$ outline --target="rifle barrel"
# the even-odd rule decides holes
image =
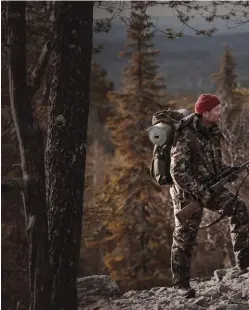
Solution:
[[[226,176],[222,178],[214,184],[210,186],[210,190],[215,190],[227,183],[227,182],[232,174],[234,173],[238,174],[239,173],[249,166],[249,161],[247,161],[247,162],[239,167],[237,168],[239,169],[233,170],[231,168],[231,173],[226,175]],[[214,180],[215,182],[217,179],[217,177],[215,177]]]

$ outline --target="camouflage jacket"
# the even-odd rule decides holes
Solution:
[[[171,187],[170,192],[174,202],[181,203],[183,207],[196,198],[200,200],[204,204],[213,199],[213,198],[210,192],[204,185],[207,180],[211,180],[215,175],[223,170],[226,166],[222,161],[222,157],[220,144],[222,136],[218,126],[213,126],[208,128],[203,126],[200,122],[198,116],[196,116],[190,126],[182,131],[171,151],[171,161],[170,172],[174,183]],[[195,159],[193,159],[191,148],[193,149],[193,145],[189,137],[189,132],[190,130],[194,133],[198,140],[199,144],[199,150],[196,154]]]

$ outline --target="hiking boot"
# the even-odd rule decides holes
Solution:
[[[194,298],[196,293],[195,289],[190,287],[191,286],[177,286],[175,287],[177,291],[179,296],[187,298]]]

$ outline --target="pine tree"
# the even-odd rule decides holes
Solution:
[[[236,63],[231,50],[228,46],[225,46],[225,50],[223,55],[221,59],[219,72],[213,75],[214,79],[217,89],[217,95],[220,97],[222,105],[222,110],[220,126],[224,134],[227,138],[226,145],[225,144],[226,151],[224,152],[225,158],[228,164],[235,165],[237,155],[233,151],[238,141],[238,129],[241,124],[241,119],[238,123],[238,121],[241,115],[245,98],[244,93],[240,89],[237,82],[236,67]]]
[[[111,131],[111,137],[116,149],[117,166],[112,171],[113,177],[106,187],[100,199],[101,208],[109,209],[111,217],[105,226],[108,252],[105,257],[105,263],[112,277],[120,282],[121,286],[128,283],[130,287],[142,288],[155,285],[161,278],[164,284],[167,280],[170,263],[164,262],[169,249],[171,234],[171,225],[166,223],[168,211],[165,207],[166,202],[161,198],[161,189],[150,179],[149,168],[152,152],[152,146],[149,141],[146,129],[151,123],[151,116],[160,109],[165,108],[166,90],[163,79],[158,74],[158,68],[156,64],[156,57],[159,51],[155,49],[152,41],[153,37],[149,17],[146,13],[146,2],[133,2],[131,18],[132,22],[127,31],[127,41],[125,51],[121,54],[131,60],[129,64],[123,71],[123,87],[121,92],[114,91],[109,93],[109,99],[115,106],[116,113],[108,121],[108,127]],[[112,210],[116,210],[114,216]]]
[[[95,140],[104,151],[111,154],[113,153],[113,145],[111,141],[110,141],[108,128],[105,128],[105,123],[108,116],[113,114],[112,113],[113,108],[109,101],[107,97],[108,92],[114,90],[114,83],[108,80],[107,71],[98,64],[94,62],[91,67],[91,93],[90,112],[88,126],[88,145],[91,145]]]
[[[227,137],[230,144],[232,143],[230,126],[233,121],[234,117],[233,115],[236,109],[233,90],[236,89],[237,84],[235,71],[236,65],[231,49],[226,44],[225,50],[220,62],[220,68],[218,72],[213,75],[217,90],[217,94],[221,100],[222,113],[221,118],[220,125],[225,136]],[[230,165],[232,160],[229,154],[229,158],[226,158]]]
[[[95,203],[95,195],[100,192],[105,181],[108,176],[109,167],[113,159],[113,155],[114,149],[113,144],[110,139],[109,131],[105,126],[107,116],[113,113],[113,107],[110,103],[107,97],[107,93],[114,89],[114,84],[108,79],[108,75],[106,70],[102,68],[99,64],[93,62],[91,70],[91,80],[90,109],[88,125],[88,142],[86,162],[86,170],[85,175],[86,181],[84,189],[84,202],[85,206],[84,211],[84,221],[80,256],[84,261],[84,274],[87,275],[92,274],[93,270],[98,273],[102,273],[103,265],[103,261],[99,249],[95,247],[91,249],[86,248],[85,244],[93,235],[96,229],[100,226],[104,216],[109,216],[108,213],[103,214],[103,210]]]
[[[248,121],[249,113],[248,105],[249,99],[249,90],[242,87],[237,83],[236,67],[236,63],[231,50],[228,46],[225,46],[225,50],[221,59],[219,72],[213,75],[217,90],[217,95],[220,96],[222,109],[220,125],[223,135],[227,138],[222,143],[223,159],[227,164],[233,166],[240,165],[246,161],[248,157],[248,143],[247,143],[249,131]],[[227,256],[232,267],[235,263],[231,240],[230,239],[230,233],[224,236],[221,236],[221,241],[224,237],[224,249],[227,253]],[[248,200],[249,184],[247,180],[240,189],[239,194],[246,200]],[[232,191],[239,188],[244,176],[240,176],[234,184],[228,184],[228,188]],[[216,235],[219,237],[220,232],[228,231],[227,225],[223,223],[221,229],[216,231]]]
[[[227,46],[226,44],[224,53],[221,59],[219,72],[213,75],[217,86],[217,90],[219,95],[225,97],[232,94],[232,90],[236,89],[237,85],[237,76],[235,72],[236,67],[236,63],[231,50],[228,45]]]

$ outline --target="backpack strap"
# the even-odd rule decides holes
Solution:
[[[189,129],[188,136],[189,140],[190,138],[191,143],[191,147],[190,149],[192,158],[195,166],[197,165],[197,153],[201,156],[201,149],[200,144],[195,134],[190,130]]]
[[[172,146],[173,147],[175,146],[178,138],[182,131],[187,128],[189,129],[188,134],[188,136],[191,142],[191,150],[190,148],[192,158],[195,166],[197,163],[197,154],[198,152],[201,157],[201,151],[200,144],[194,132],[192,131],[190,126],[194,119],[195,115],[194,113],[186,117],[180,121],[176,130],[173,141]]]
[[[195,133],[191,128],[192,127],[188,127],[188,128],[189,129],[187,135],[191,142],[191,146],[190,150],[194,165],[196,166],[198,162],[197,161],[197,155],[198,153],[204,165],[208,171],[210,170],[204,159],[202,155],[201,156],[202,152],[201,146]],[[176,131],[173,142],[172,147],[176,145],[177,140],[182,131],[183,128],[181,128],[180,129]],[[185,129],[187,126],[186,127],[184,126]]]

